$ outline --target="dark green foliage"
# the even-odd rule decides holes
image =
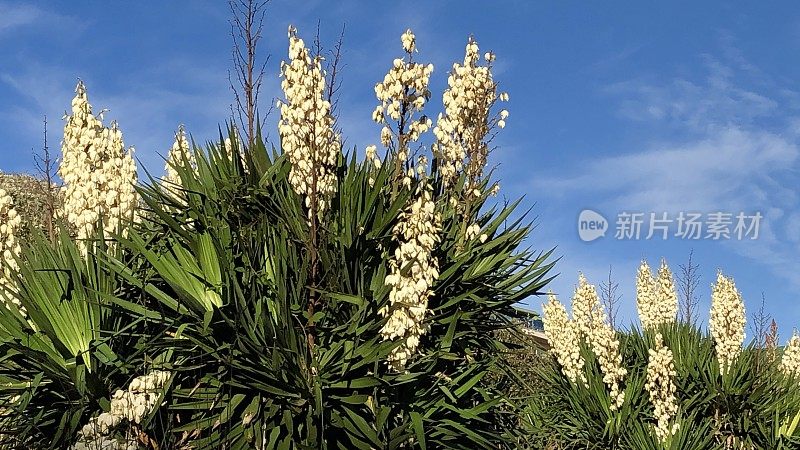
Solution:
[[[125,288],[98,260],[91,251],[85,258],[65,231],[55,243],[50,243],[40,234],[25,248],[15,280],[16,289],[3,291],[4,302],[17,301],[27,310],[27,319],[14,308],[5,309],[0,316],[0,397],[4,409],[0,417],[1,442],[12,448],[62,448],[70,442],[87,417],[102,407],[107,407],[110,388],[126,384],[131,369],[112,348],[125,352],[134,350],[127,345],[132,339],[120,334],[140,320],[105,302],[112,294],[125,292]]]
[[[19,431],[31,443],[56,435],[61,443],[73,438],[77,427],[107,407],[110,394],[135,376],[160,367],[174,374],[160,406],[138,429],[163,448],[444,448],[515,448],[520,430],[507,428],[514,413],[491,377],[510,373],[508,364],[501,356],[506,347],[496,334],[510,325],[514,303],[540,292],[549,279],[550,253],[532,253],[520,247],[531,228],[510,218],[516,205],[459,218],[443,196],[438,203],[443,219],[442,241],[436,251],[441,273],[428,306],[429,329],[405,373],[391,371],[385,360],[396,343],[383,340],[379,333],[385,321],[378,309],[388,304],[387,259],[394,250],[392,230],[411,193],[390,194],[388,170],[377,171],[351,157],[340,159],[337,196],[322,222],[317,241],[318,271],[314,278],[309,269],[310,230],[302,204],[288,183],[288,160],[260,144],[232,158],[216,145],[196,152],[197,172],[181,166],[182,186],[170,186],[154,181],[139,190],[145,207],[142,221],[132,226],[112,251],[100,251],[98,259],[41,262],[43,269],[84,263],[86,270],[71,268],[71,273],[103,274],[97,280],[81,275],[70,282],[91,294],[75,295],[43,282],[41,288],[51,300],[29,298],[32,312],[38,303],[61,298],[92,318],[86,351],[79,355],[61,345],[40,358],[15,334],[4,340],[7,376],[17,381],[38,377],[52,390],[24,388],[25,400],[9,416],[11,421],[44,413],[43,425]],[[459,230],[464,220],[478,221],[490,239],[464,243]],[[49,370],[56,357],[66,360],[65,369]],[[26,260],[21,276],[26,279],[36,266]],[[313,317],[308,316],[310,298],[317,298]],[[67,237],[58,246],[76,251]],[[64,414],[70,415],[69,424],[55,423]],[[36,242],[32,251],[48,248],[45,242]],[[32,336],[50,335],[43,326]],[[54,402],[55,384],[63,399]]]

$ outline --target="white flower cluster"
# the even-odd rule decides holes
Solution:
[[[488,239],[488,235],[485,233],[481,233],[481,227],[476,223],[472,223],[474,224],[469,225],[466,230],[465,235],[466,240],[479,239],[482,244]]]
[[[325,75],[321,67],[320,57],[312,57],[303,40],[297,37],[295,28],[289,27],[289,62],[281,62],[282,87],[285,97],[285,102],[279,102],[281,116],[278,127],[283,150],[287,155],[292,166],[289,176],[289,180],[296,193],[304,197],[310,220],[314,214],[321,215],[328,208],[330,199],[336,191],[337,187],[335,168],[341,148],[340,136],[334,131],[334,119],[331,113],[331,103],[324,98],[325,88]]]
[[[663,259],[658,272],[658,278],[654,279],[649,265],[644,260],[638,270],[636,283],[637,301],[637,309],[644,330],[652,330],[665,323],[671,323],[676,320],[678,305],[677,293],[671,271]]]
[[[610,409],[615,412],[624,404],[625,394],[620,388],[620,384],[628,372],[622,365],[622,357],[619,348],[620,344],[615,331],[608,322],[604,308],[597,294],[595,286],[589,284],[581,273],[572,301],[572,310],[573,320],[569,320],[564,306],[550,293],[548,302],[543,309],[543,320],[546,334],[563,372],[573,383],[580,379],[583,385],[586,385],[586,379],[583,369],[585,363],[580,353],[581,342],[585,339],[598,361],[603,375],[603,382],[609,388],[611,401]]]
[[[715,350],[721,374],[726,374],[740,353],[745,337],[744,329],[746,320],[745,309],[742,298],[733,280],[718,273],[717,280],[712,289],[711,305],[709,327],[715,343]]]
[[[21,249],[16,237],[22,223],[22,219],[14,207],[12,197],[4,189],[0,188],[0,254],[2,254],[2,259],[0,262],[0,285],[5,289],[12,289],[13,284],[10,278],[12,271],[16,270],[18,266],[15,258],[19,256]],[[23,315],[27,315],[25,309],[16,297],[13,297],[11,301],[20,311]],[[5,305],[10,308],[10,304]]]
[[[543,322],[545,334],[551,347],[550,351],[554,354],[565,376],[573,383],[581,382],[585,387],[587,381],[584,371],[585,362],[581,354],[579,345],[581,338],[580,331],[576,322],[569,319],[566,309],[557,299],[554,294],[548,293],[548,301],[543,308]]]
[[[434,68],[432,64],[424,65],[413,61],[412,54],[416,48],[416,41],[413,32],[409,29],[400,37],[404,49],[407,53],[407,57],[394,59],[392,67],[385,76],[383,81],[376,84],[374,90],[377,98],[380,102],[373,111],[372,118],[375,122],[383,126],[380,137],[381,143],[384,147],[392,149],[396,138],[396,151],[399,162],[405,162],[409,156],[408,147],[411,143],[418,141],[419,137],[430,129],[432,125],[432,121],[424,115],[416,119],[414,113],[422,111],[430,96],[428,88],[430,77]],[[397,131],[393,130],[389,120],[394,121],[397,125]]]
[[[780,365],[782,372],[789,376],[800,379],[800,337],[796,332],[791,338],[784,349]]]
[[[15,209],[11,195],[7,193],[4,189],[0,188],[0,252],[2,255],[2,278],[5,279],[9,276],[11,271],[17,268],[15,257],[19,255],[21,250],[20,246],[16,239],[16,234],[20,228],[22,219]]]
[[[244,147],[241,139],[239,133],[238,128],[234,123],[233,128],[233,142],[230,137],[225,137],[221,144],[226,153],[229,158],[233,160],[234,152],[239,155],[240,161],[244,164],[245,160],[244,151]],[[246,165],[244,168],[247,169]],[[280,102],[278,106],[280,107]]]
[[[654,414],[657,422],[654,428],[655,434],[662,443],[677,432],[680,423],[674,421],[678,411],[678,406],[676,396],[676,388],[674,380],[677,375],[674,365],[673,353],[664,343],[661,333],[657,333],[655,337],[655,348],[649,350],[649,359],[647,367],[647,378],[645,386],[654,409]]]
[[[584,276],[579,274],[579,283],[574,293],[572,305],[573,315],[581,334],[585,336],[593,352],[597,357],[603,376],[603,381],[609,389],[611,401],[610,409],[615,412],[622,406],[626,394],[620,388],[620,383],[628,372],[622,365],[622,356],[619,348],[620,344],[615,331],[608,322],[607,317],[594,285],[589,284]]]
[[[584,275],[580,273],[577,287],[575,289],[572,301],[572,309],[573,319],[577,325],[582,337],[586,337],[590,335],[596,327],[605,321],[605,315],[602,304],[597,296],[595,286],[589,284]]]
[[[122,417],[133,423],[141,423],[144,417],[152,411],[159,396],[159,390],[170,377],[170,373],[165,371],[154,371],[146,375],[137,377],[132,380],[127,390],[118,390],[112,395],[110,412],[114,415]]]
[[[109,412],[104,412],[90,420],[78,433],[78,439],[71,449],[76,450],[104,449],[113,450],[126,450],[139,448],[133,439],[117,439],[113,437],[114,432],[123,420],[138,424],[155,408],[160,390],[170,377],[170,372],[157,370],[133,379],[126,390],[116,390],[111,399]]]
[[[619,341],[616,335],[616,331],[608,324],[604,322],[592,331],[594,332],[589,336],[589,342],[593,352],[597,357],[603,374],[603,381],[609,389],[609,394],[611,399],[611,403],[610,407],[611,411],[616,411],[621,407],[625,399],[625,392],[621,389],[620,384],[627,373],[627,369],[622,366],[622,357],[619,347]]]
[[[436,126],[433,130],[437,140],[433,148],[446,187],[453,183],[466,166],[468,181],[468,193],[479,196],[480,192],[477,187],[484,170],[490,148],[486,138],[494,124],[503,129],[509,112],[503,109],[495,119],[490,116],[492,107],[497,100],[506,101],[508,97],[507,93],[496,94],[497,86],[492,76],[491,65],[495,58],[493,54],[488,52],[484,55],[485,65],[479,65],[480,60],[478,44],[471,38],[466,46],[466,52],[463,64],[454,64],[448,79],[448,86],[443,95],[444,113],[438,116]]]
[[[180,125],[175,135],[175,141],[170,149],[168,153],[167,160],[165,167],[166,174],[163,180],[168,183],[179,185],[181,182],[177,167],[180,167],[187,162],[193,170],[196,170],[196,162],[190,148],[189,142],[186,136],[184,126]]]
[[[102,219],[104,231],[108,233],[116,232],[122,219],[132,219],[137,201],[134,188],[136,181],[136,169],[132,148],[126,152],[120,130],[114,121],[108,129],[93,114],[83,82],[79,82],[76,88],[76,95],[72,102],[72,115],[65,116],[64,138],[62,142],[62,157],[59,168],[59,174],[65,185],[64,211],[67,219],[76,229],[78,239],[83,240],[91,235],[98,221]]]
[[[401,40],[404,51],[410,54],[416,50],[416,40],[414,35],[411,29],[407,29],[401,36]]]
[[[121,417],[105,412],[93,418],[78,431],[76,443],[72,445],[71,450],[135,450],[139,448],[135,438],[117,438],[113,436],[114,431],[121,421]]]
[[[366,156],[367,161],[372,163],[375,170],[381,169],[382,164],[380,159],[377,155],[377,147],[374,145],[370,145],[365,148]],[[374,186],[375,180],[371,175],[368,180],[370,187]]]
[[[392,287],[389,296],[389,305],[382,307],[380,313],[384,316],[388,316],[388,320],[380,332],[385,340],[402,339],[402,344],[394,349],[387,359],[396,370],[402,370],[419,345],[420,337],[427,331],[424,321],[427,311],[428,299],[432,293],[431,288],[439,275],[438,262],[432,253],[436,244],[439,240],[440,219],[436,212],[431,192],[426,183],[422,183],[412,204],[400,214],[399,222],[394,228],[394,239],[398,245],[389,263],[390,273],[386,276],[385,283]]]

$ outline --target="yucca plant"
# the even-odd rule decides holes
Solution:
[[[169,424],[151,427],[151,433],[173,446],[186,445],[202,448],[442,448],[493,448],[511,440],[499,417],[505,399],[488,381],[490,374],[508,371],[500,353],[505,346],[493,333],[509,326],[515,302],[540,291],[548,280],[549,253],[532,254],[518,249],[529,230],[518,221],[507,223],[514,206],[475,216],[493,238],[458,249],[460,224],[453,215],[444,220],[442,241],[437,250],[441,273],[429,305],[428,333],[421,339],[419,351],[402,372],[391,369],[386,360],[397,343],[382,338],[380,332],[385,320],[378,311],[388,303],[386,254],[391,250],[391,231],[408,197],[404,193],[392,199],[387,188],[392,163],[377,172],[353,158],[339,160],[337,194],[318,243],[319,276],[310,287],[307,251],[308,224],[302,205],[287,181],[289,166],[284,156],[271,153],[261,144],[234,158],[215,145],[196,153],[197,171],[179,168],[183,188],[175,189],[157,183],[141,190],[150,217],[121,242],[141,265],[108,257],[107,266],[129,283],[141,288],[136,300],[120,297],[116,303],[128,306],[133,313],[152,318],[161,331],[142,338],[139,347],[150,349],[150,356],[170,354],[163,367],[176,373],[165,409]],[[318,296],[319,307],[308,317],[308,303],[312,293]],[[310,339],[309,322],[313,322],[314,340]]]
[[[414,117],[432,95],[426,86],[433,67],[414,62],[416,40],[410,29],[401,37],[406,57],[396,60],[376,93],[381,103],[372,118],[381,124],[385,155],[379,159],[374,145],[367,148],[367,160],[343,152],[319,55],[313,55],[291,27],[288,63],[281,66],[285,99],[280,106],[280,149],[267,149],[258,133],[243,147],[234,126],[215,143],[170,157],[171,176],[137,186],[140,209],[110,207],[108,214],[82,209],[108,191],[125,197],[118,204],[135,205],[128,178],[88,177],[78,163],[68,171],[74,199],[66,219],[79,221],[80,231],[109,230],[103,219],[124,225],[105,244],[71,240],[65,233],[57,244],[33,243],[19,263],[15,293],[30,318],[14,311],[0,319],[5,399],[3,414],[23,445],[83,448],[342,448],[515,448],[520,438],[517,415],[496,379],[519,379],[503,354],[510,346],[499,333],[514,327],[514,304],[541,291],[550,280],[551,252],[533,252],[523,246],[531,227],[516,210],[519,202],[503,205],[490,200],[497,191],[486,165],[495,131],[505,126],[508,111],[494,112],[495,101],[507,101],[491,77],[492,53],[486,53],[482,65],[476,41],[469,39],[463,64],[454,66],[428,169],[424,148],[412,146],[433,124],[426,116]],[[80,83],[68,128],[70,161],[82,162],[83,134],[106,136],[92,115]],[[114,127],[113,142],[91,139],[92,145],[109,144],[120,158],[121,136]],[[130,223],[112,213],[138,218]]]
[[[743,322],[725,327],[729,336],[713,336],[694,325],[676,322],[672,303],[676,301],[669,271],[662,269],[661,290],[650,290],[641,282],[637,288],[639,312],[651,321],[642,320],[644,327],[631,326],[629,331],[615,331],[620,347],[620,364],[627,372],[624,378],[624,401],[618,410],[610,409],[611,399],[604,379],[605,369],[599,362],[596,349],[584,342],[574,342],[579,359],[552,358],[538,369],[543,385],[526,405],[530,448],[596,449],[795,449],[800,442],[800,434],[793,424],[800,409],[800,388],[797,377],[788,376],[780,367],[780,351],[751,345],[733,350],[724,357],[732,363],[726,371],[721,371],[719,351],[721,339],[735,339],[737,326],[743,326]],[[648,381],[656,369],[659,347],[668,355],[666,375],[670,383],[648,386]],[[730,298],[729,311],[741,304],[741,298],[730,280],[720,275],[714,295],[722,284],[729,287],[729,295],[713,297],[712,304]],[[577,360],[586,382],[571,380],[561,365]],[[582,299],[580,285],[573,302],[573,314]],[[552,340],[558,340],[558,334],[550,330]],[[556,344],[553,354],[558,358],[560,349]],[[673,411],[664,402],[675,401]],[[577,316],[567,327],[581,321]],[[733,314],[713,320],[728,320]],[[602,320],[602,309],[594,311]]]

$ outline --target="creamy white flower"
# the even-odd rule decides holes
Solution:
[[[572,301],[573,318],[577,325],[582,337],[585,337],[598,360],[603,376],[603,381],[609,389],[612,411],[618,410],[624,402],[625,394],[620,385],[628,371],[622,366],[622,356],[619,348],[620,344],[615,330],[608,323],[607,316],[594,286],[589,283],[581,273]]]
[[[341,150],[341,139],[334,129],[334,118],[331,112],[331,104],[325,98],[325,78],[319,57],[312,57],[303,40],[298,37],[294,28],[290,26],[289,35],[289,61],[281,63],[282,88],[286,99],[280,103],[280,113],[279,130],[282,148],[291,163],[289,180],[296,193],[304,197],[304,203],[308,211],[309,220],[316,220],[323,215],[337,189],[336,168]]]
[[[399,221],[393,230],[396,246],[393,257],[389,260],[389,272],[384,282],[392,287],[389,296],[389,305],[382,307],[379,313],[389,318],[380,333],[385,340],[399,340],[403,342],[388,356],[388,361],[395,370],[402,370],[415,352],[419,344],[421,336],[428,330],[424,322],[427,312],[428,299],[432,293],[432,287],[439,275],[438,262],[432,253],[439,240],[440,219],[435,210],[435,206],[430,189],[423,181],[418,188],[416,197],[408,208],[400,214]]]
[[[658,280],[654,279],[647,263],[643,261],[637,274],[636,290],[637,294],[637,310],[644,330],[655,330],[660,324],[671,323],[676,320],[678,305],[677,293],[672,274],[664,260],[663,259],[658,272]]]
[[[167,160],[165,167],[166,174],[163,180],[168,183],[177,184],[181,183],[179,174],[176,168],[188,163],[189,167],[196,171],[196,163],[194,155],[191,151],[190,146],[185,131],[184,126],[180,125],[175,135],[175,141],[170,149],[168,153]]]
[[[401,170],[409,155],[408,149],[411,144],[418,141],[421,135],[431,129],[432,121],[424,115],[416,117],[424,108],[430,96],[428,89],[430,78],[434,68],[431,64],[421,64],[413,61],[412,53],[416,51],[416,41],[413,32],[409,29],[401,37],[403,48],[407,55],[403,58],[396,58],[382,82],[376,84],[374,90],[379,103],[372,114],[372,119],[381,126],[380,143],[385,147],[391,150],[396,157],[395,178],[403,177]]]
[[[71,450],[90,449],[131,450],[139,448],[135,438],[119,440],[113,437],[115,433],[124,421],[135,424],[141,424],[143,419],[157,407],[156,403],[159,396],[159,392],[170,377],[170,372],[155,370],[145,375],[134,378],[126,390],[118,390],[113,394],[110,404],[110,410],[92,418],[78,433],[77,440]]]
[[[478,45],[470,38],[466,48],[466,52],[463,64],[454,64],[448,79],[448,86],[443,95],[444,113],[439,115],[434,130],[436,140],[433,149],[445,186],[451,186],[462,172],[466,171],[467,179],[467,191],[470,192],[479,185],[486,165],[489,151],[489,134],[493,123],[500,128],[504,127],[508,112],[504,110],[500,112],[500,119],[495,122],[491,119],[491,110],[497,99],[496,89],[497,85],[493,79],[490,65],[479,65]],[[489,64],[494,60],[494,56],[488,52],[485,58]]]
[[[14,207],[13,198],[4,189],[0,188],[0,253],[2,256],[0,259],[0,289],[4,289],[8,291],[13,291],[14,287],[14,283],[11,277],[13,272],[18,268],[16,258],[21,254],[21,249],[16,236],[20,229],[22,224],[22,219]],[[11,303],[5,305],[9,308],[15,307],[21,312],[23,316],[27,315],[26,310],[16,297],[12,296]]]
[[[710,331],[714,339],[716,354],[721,374],[726,374],[740,353],[745,337],[744,329],[746,320],[744,303],[737,289],[733,280],[718,273],[717,280],[712,289],[711,306],[709,325]]]
[[[467,227],[466,232],[465,238],[468,240],[472,240],[476,238],[480,233],[481,230],[479,225],[474,223]]]
[[[415,42],[416,44],[415,36],[411,29],[407,29],[401,37],[401,40],[403,48],[407,53],[411,53],[415,51]]]
[[[647,380],[645,386],[654,409],[654,414],[657,423],[654,427],[654,431],[659,440],[663,442],[676,433],[680,425],[675,421],[678,410],[678,405],[676,397],[676,387],[674,381],[677,375],[674,365],[673,352],[664,344],[662,334],[658,333],[655,337],[655,347],[649,350],[649,359],[647,367]]]
[[[800,336],[795,332],[785,347],[782,355],[780,367],[782,372],[789,376],[800,379]]]
[[[132,148],[125,150],[122,134],[115,121],[108,129],[93,114],[83,82],[79,82],[76,88],[76,95],[72,102],[72,114],[67,116],[62,144],[62,156],[59,167],[59,174],[64,182],[64,215],[76,229],[77,237],[85,250],[85,239],[91,236],[98,222],[102,218],[104,233],[109,234],[116,232],[123,221],[134,219],[135,207],[138,200],[134,187],[137,181],[136,168]]]
[[[550,350],[556,358],[565,376],[573,383],[580,383],[585,386],[587,382],[584,370],[585,362],[580,352],[580,345],[581,337],[579,327],[576,322],[570,320],[565,308],[552,293],[548,293],[548,300],[543,307],[543,319],[544,331],[551,346]]]

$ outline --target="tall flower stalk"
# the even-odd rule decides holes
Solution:
[[[673,353],[664,343],[662,335],[658,333],[655,337],[655,343],[654,348],[649,349],[649,358],[647,368],[647,380],[645,386],[654,409],[654,413],[656,420],[654,431],[657,437],[662,443],[677,432],[679,425],[676,419],[678,408],[676,396],[676,386],[674,381],[676,376]]]
[[[318,251],[319,224],[337,190],[336,167],[341,151],[341,139],[334,127],[335,121],[331,111],[331,104],[325,97],[325,75],[322,69],[320,56],[312,56],[302,39],[298,37],[295,27],[290,27],[288,33],[289,41],[288,62],[281,62],[282,89],[286,100],[279,102],[280,112],[279,131],[282,148],[291,165],[289,181],[295,192],[302,197],[310,227],[308,244],[311,286],[317,282],[319,258]],[[310,294],[307,311],[308,315],[308,327],[310,331],[309,346],[314,346],[313,318],[318,302],[317,294]]]
[[[64,210],[68,222],[73,225],[84,250],[88,238],[92,236],[98,223],[102,221],[103,230],[107,236],[121,229],[125,234],[125,228],[119,228],[123,221],[133,219],[137,199],[134,187],[137,181],[136,166],[133,157],[133,148],[125,149],[122,134],[116,122],[112,122],[110,128],[103,126],[102,121],[93,115],[85,85],[79,80],[72,103],[72,114],[65,117],[64,138],[62,142],[62,157],[59,168],[59,174],[64,182],[65,189]]]
[[[411,205],[400,214],[399,221],[393,230],[394,240],[397,246],[392,257],[389,261],[389,272],[384,282],[391,287],[388,305],[381,308],[380,313],[388,319],[380,332],[385,340],[400,340],[401,344],[394,348],[388,357],[388,361],[395,370],[402,370],[417,349],[421,337],[427,330],[425,320],[429,298],[432,294],[432,286],[439,276],[439,264],[433,252],[440,239],[440,221],[428,182],[424,178],[417,186],[416,196]]]
[[[16,258],[20,253],[21,249],[16,236],[20,228],[22,219],[14,207],[13,199],[8,192],[0,187],[0,254],[2,254],[2,276],[4,280],[8,278],[13,270],[17,268]]]
[[[177,168],[182,166],[187,163],[193,170],[196,169],[196,162],[190,148],[190,145],[183,125],[180,125],[175,134],[175,140],[168,153],[165,169],[166,174],[163,180],[168,183],[178,185],[182,182]]]
[[[17,263],[17,259],[21,252],[21,248],[17,239],[17,235],[20,229],[23,220],[14,207],[13,199],[9,193],[0,187],[0,254],[2,258],[0,261],[0,289],[8,290],[13,289],[12,274],[18,267]],[[11,296],[11,302],[25,315],[25,309],[15,297]],[[5,305],[10,308],[10,304]]]
[[[737,289],[733,280],[718,273],[717,280],[712,289],[710,318],[709,327],[715,343],[715,350],[721,374],[724,375],[729,372],[733,364],[741,352],[745,336],[744,330],[746,318],[744,305],[741,295]]]
[[[620,344],[615,331],[608,322],[608,319],[594,285],[589,284],[584,276],[580,273],[578,285],[575,290],[572,305],[574,318],[582,335],[586,339],[597,358],[603,375],[603,381],[609,390],[611,401],[610,409],[614,411],[618,410],[624,402],[625,394],[620,385],[628,370],[622,366],[622,356],[619,349]]]
[[[611,412],[618,410],[624,402],[625,394],[620,385],[628,370],[622,366],[622,356],[620,352],[620,343],[615,330],[611,326],[595,288],[580,273],[578,285],[575,290],[572,301],[573,321],[567,318],[565,309],[553,295],[549,295],[549,300],[544,309],[544,319],[545,331],[552,346],[552,351],[558,360],[565,375],[574,383],[578,380],[586,386],[586,378],[583,371],[584,361],[580,353],[580,343],[585,339],[598,361],[603,375],[603,381],[609,391]]]
[[[302,39],[298,37],[295,28],[289,27],[289,62],[281,62],[282,89],[286,99],[279,104],[281,114],[278,128],[281,139],[281,145],[291,164],[289,180],[296,193],[302,196],[311,222],[317,221],[329,207],[331,197],[335,194],[337,185],[335,169],[341,150],[341,139],[334,129],[334,118],[331,113],[331,103],[325,99],[325,86],[326,82],[319,56],[312,56]]]
[[[800,336],[795,332],[786,345],[783,352],[780,365],[781,371],[788,376],[800,379]]]
[[[409,28],[401,37],[402,46],[405,53],[404,57],[394,59],[393,63],[382,82],[376,84],[374,90],[379,103],[373,112],[372,119],[381,126],[380,142],[393,156],[394,162],[392,184],[392,192],[395,193],[399,182],[405,187],[410,189],[414,171],[412,167],[413,157],[411,145],[419,140],[420,136],[431,128],[433,122],[426,116],[421,114],[431,94],[428,88],[429,80],[434,68],[432,64],[422,64],[414,61],[414,55],[417,51],[415,34]],[[367,147],[368,159],[376,160],[375,147]]]
[[[508,93],[497,93],[497,85],[492,76],[492,65],[496,56],[490,52],[484,53],[482,65],[477,42],[470,37],[465,49],[465,56],[462,64],[454,64],[448,78],[448,87],[443,94],[444,112],[439,114],[434,131],[436,139],[433,149],[442,183],[442,189],[447,191],[452,188],[461,175],[466,175],[462,199],[451,198],[451,203],[461,209],[465,221],[462,227],[462,237],[468,241],[480,235],[480,228],[471,222],[473,206],[483,194],[481,188],[495,127],[504,129],[509,113],[504,109],[496,114],[491,113],[496,101],[508,101]]]
[[[655,279],[649,266],[644,260],[638,270],[636,283],[637,303],[637,311],[644,330],[654,330],[663,324],[672,323],[677,319],[678,301],[677,294],[672,273],[663,259]]]
[[[548,293],[548,299],[543,308],[543,319],[544,331],[550,345],[550,351],[556,358],[565,376],[574,384],[580,383],[586,387],[587,381],[584,370],[585,361],[580,352],[580,344],[581,337],[578,323],[569,319],[566,309],[553,293]]]

